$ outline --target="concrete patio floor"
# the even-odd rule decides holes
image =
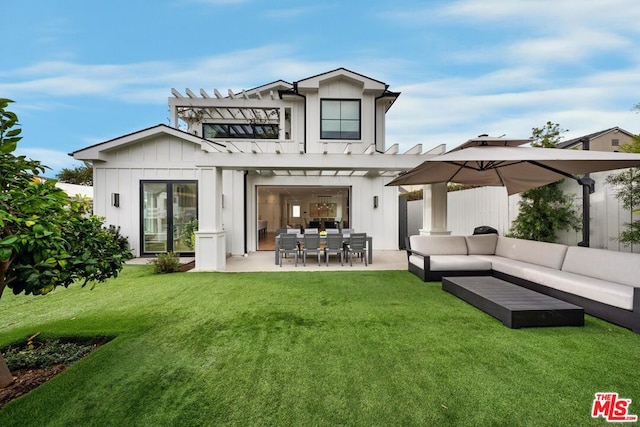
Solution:
[[[348,259],[342,267],[339,260],[335,255],[330,257],[329,266],[324,263],[324,256],[321,258],[323,262],[318,267],[316,255],[307,256],[307,265],[303,266],[301,256],[298,260],[298,266],[294,266],[294,259],[291,255],[283,259],[282,267],[274,263],[275,255],[273,251],[261,251],[253,252],[245,256],[232,256],[227,258],[225,272],[247,272],[270,271],[328,271],[337,270],[341,271],[360,270],[407,270],[407,256],[405,250],[374,251],[373,256],[373,263],[367,266],[358,258],[354,258],[352,267],[348,264]],[[146,264],[150,258],[136,258],[127,262],[129,264]],[[180,258],[181,263],[186,263],[191,261],[195,258]]]

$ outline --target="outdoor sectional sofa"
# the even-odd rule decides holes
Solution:
[[[632,330],[640,335],[640,254],[620,252],[511,238],[491,234],[466,236],[416,235],[407,238],[408,269],[424,281],[441,281],[442,277],[490,275],[527,288],[582,307],[586,313]]]

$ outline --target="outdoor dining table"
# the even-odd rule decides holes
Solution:
[[[372,240],[372,236],[367,235],[367,260],[368,264],[372,264],[373,257],[372,256],[373,251]],[[280,236],[278,234],[275,238],[275,264],[279,265],[280,260],[279,257],[280,256],[279,251]],[[343,244],[349,242],[350,234],[343,234]],[[297,237],[301,243],[304,238],[304,234],[298,232]],[[320,234],[320,242],[326,241],[326,235]]]

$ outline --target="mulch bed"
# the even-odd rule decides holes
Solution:
[[[195,261],[191,261],[191,262],[184,264],[183,264],[179,267],[177,271],[180,272],[185,272],[195,268]]]
[[[27,393],[66,369],[67,365],[63,364],[59,364],[46,369],[42,368],[16,370],[12,372],[14,382],[8,386],[0,389],[0,409],[13,400]]]
[[[59,363],[49,367],[33,367],[29,368],[13,369],[11,373],[14,380],[10,385],[0,389],[0,411],[7,404],[13,400],[18,398],[26,394],[52,378],[56,375],[65,371],[69,366],[78,360],[66,363]],[[85,353],[82,358],[87,356],[111,339],[107,337],[103,337],[92,342],[90,350]]]

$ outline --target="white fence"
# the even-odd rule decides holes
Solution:
[[[475,227],[484,225],[493,227],[498,230],[500,236],[508,233],[511,223],[517,216],[518,212],[519,195],[507,196],[506,190],[502,187],[481,187],[473,189],[452,192],[448,193],[447,220],[449,230],[455,235],[467,235],[472,234]],[[595,187],[596,191],[590,197],[590,247],[607,249],[628,252],[640,252],[640,245],[628,246],[620,244],[617,240],[619,233],[625,229],[624,224],[632,221],[632,215],[629,211],[622,208],[619,201],[615,198],[613,189],[604,182],[606,177],[613,172],[603,172],[590,175],[596,183]],[[569,194],[574,194],[574,199],[578,212],[582,213],[582,187],[573,180],[565,179],[562,185],[563,190]],[[575,245],[582,240],[582,231],[575,232],[571,231],[558,233],[558,242],[570,245]],[[421,222],[421,210],[414,210],[408,209],[410,217],[417,211]],[[409,202],[409,204],[417,204],[421,209],[422,200]]]

